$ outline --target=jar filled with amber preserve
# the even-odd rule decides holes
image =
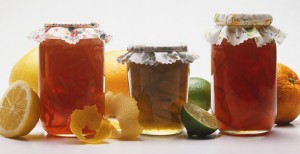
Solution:
[[[138,107],[140,111],[139,120],[140,125],[144,128],[142,134],[151,135],[169,135],[181,133],[183,127],[181,123],[180,114],[181,107],[187,102],[187,94],[189,74],[190,70],[189,64],[199,57],[191,52],[187,52],[187,46],[148,46],[138,45],[129,47],[128,48],[128,52],[117,59],[121,63],[127,63],[128,67],[128,75],[130,94],[131,97],[135,98],[138,103]]]
[[[276,115],[277,101],[276,56],[277,55],[276,42],[280,44],[285,40],[285,34],[279,29],[271,26],[272,20],[272,16],[267,14],[216,14],[214,19],[216,24],[215,29],[207,34],[207,39],[211,44],[211,60],[212,94],[212,109],[219,123],[219,130],[224,133],[236,135],[251,135],[264,134],[270,131],[273,127]]]
[[[87,105],[96,105],[100,113],[104,114],[104,62],[104,42],[108,41],[109,36],[99,29],[97,23],[92,23],[90,24],[45,24],[44,28],[34,32],[31,37],[33,39],[40,42],[39,49],[39,94],[41,102],[41,112],[40,119],[46,132],[51,135],[62,136],[73,136],[69,126],[70,124],[70,116],[73,110],[80,109]],[[90,134],[89,130],[83,130],[83,134]]]

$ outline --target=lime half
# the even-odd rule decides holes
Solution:
[[[182,108],[181,112],[181,116],[182,122],[186,129],[189,136],[197,135],[198,136],[205,136],[209,135],[213,133],[218,129],[218,125],[217,120],[214,116],[200,107],[196,105],[192,104],[185,104]]]

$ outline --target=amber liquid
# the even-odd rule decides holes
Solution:
[[[243,134],[256,134],[268,132],[273,126],[276,114],[277,91],[276,72],[276,44],[273,42],[257,48],[254,40],[248,40],[238,46],[233,46],[224,41],[223,41],[221,45],[212,45],[211,59],[212,69],[212,100],[214,113],[219,122],[219,128],[221,132],[229,133],[238,135]]]
[[[40,119],[42,122],[44,128],[48,134],[55,135],[67,136],[72,134],[70,130],[70,115],[74,109],[83,109],[84,106],[89,105],[96,105],[100,113],[104,115],[104,84],[103,86],[104,78],[104,53],[103,42],[99,39],[86,39],[80,40],[77,44],[73,45],[69,44],[62,40],[56,39],[48,39],[40,44],[40,50],[39,57],[40,61],[39,80],[39,93],[41,101],[41,112]],[[89,131],[87,130],[82,133],[89,133]]]
[[[172,64],[158,64],[157,66],[153,66],[145,65],[141,64],[129,63],[128,68],[129,80],[129,84],[131,96],[137,100],[140,113],[139,118],[139,122],[144,129],[143,134],[154,135],[168,135],[180,133],[182,130],[182,126],[180,116],[180,111],[182,106],[186,103],[187,99],[188,78],[189,74],[189,65],[179,62]]]

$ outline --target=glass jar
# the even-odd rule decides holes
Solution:
[[[140,125],[144,128],[142,134],[153,135],[166,135],[177,134],[181,132],[183,127],[181,123],[180,114],[180,110],[187,100],[187,95],[189,71],[189,65],[197,56],[187,52],[187,46],[159,46],[161,47],[153,46],[134,46],[128,48],[128,53],[118,58],[118,61],[123,63],[128,62],[128,75],[130,96],[136,99],[140,111],[139,120]]]
[[[42,38],[39,48],[39,94],[41,102],[41,112],[40,119],[44,128],[48,134],[60,136],[73,136],[69,126],[70,124],[70,116],[73,110],[80,109],[87,105],[96,105],[100,114],[104,114],[104,98],[104,43],[99,30],[97,29],[98,24],[93,23],[91,24],[46,24],[45,29],[35,35],[36,38]],[[83,134],[88,134],[89,130],[83,130]]]
[[[217,30],[209,34],[208,39],[212,44],[211,55],[212,96],[212,110],[218,120],[220,132],[236,135],[250,135],[268,133],[273,127],[276,115],[277,103],[276,55],[276,41],[280,43],[284,40],[285,36],[280,30],[274,27],[270,26],[272,19],[271,15],[259,14],[254,15],[246,14],[216,14],[215,21]]]

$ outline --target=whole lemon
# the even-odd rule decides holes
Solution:
[[[282,64],[277,64],[278,71],[277,72],[277,115],[275,123],[278,124],[285,124],[290,122],[294,120],[299,115],[300,111],[300,81],[297,75],[293,70],[286,66]]]
[[[119,64],[116,59],[127,52],[126,50],[113,50],[115,51],[111,51],[105,52],[105,84],[106,92],[110,91],[114,93],[118,93],[121,92],[125,95],[128,96],[129,94],[128,81],[127,72],[127,68],[126,64]]]
[[[22,80],[29,84],[32,89],[36,92],[38,92],[38,53],[39,49],[38,46],[32,49],[19,60],[13,67],[10,74],[9,80],[9,84],[11,84],[18,80]]]

